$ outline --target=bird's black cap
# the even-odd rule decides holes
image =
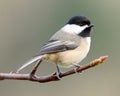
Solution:
[[[80,26],[89,25],[91,24],[90,20],[85,16],[75,16],[73,17],[69,20],[67,24],[75,24]]]

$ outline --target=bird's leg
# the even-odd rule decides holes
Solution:
[[[59,67],[57,63],[56,65],[57,69],[57,77],[60,81],[61,77],[60,76],[61,72]]]
[[[36,71],[37,71],[38,67],[42,61],[43,60],[39,60],[32,69],[30,73],[31,76],[34,76]]]
[[[82,72],[77,72],[77,69],[81,67],[80,65],[76,64],[74,64],[73,68],[76,74],[77,73],[81,73]]]

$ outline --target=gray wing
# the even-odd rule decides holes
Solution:
[[[51,41],[47,41],[49,42],[43,46],[40,51],[38,55],[40,55],[52,53],[60,52],[73,49],[79,46],[77,43],[70,41],[65,41],[53,40],[49,40]]]

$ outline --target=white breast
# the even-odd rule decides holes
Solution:
[[[86,38],[81,38],[80,46],[73,50],[63,51],[65,52],[60,52],[56,53],[48,54],[45,55],[47,60],[51,61],[55,63],[58,63],[60,66],[65,67],[70,67],[74,65],[74,64],[78,64],[79,63],[85,58],[89,51],[90,47],[91,38],[89,37],[84,37]]]
[[[58,53],[59,57],[59,62],[61,66],[66,67],[70,67],[74,65],[74,64],[78,64],[79,63],[85,58],[88,53],[90,48],[90,44],[91,40],[90,37],[85,37],[87,38],[81,38],[81,42],[79,47],[78,47],[74,50],[70,50],[63,52]]]

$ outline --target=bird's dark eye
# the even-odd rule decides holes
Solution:
[[[79,19],[78,21],[77,19],[76,24],[82,26],[86,25],[86,22],[82,21],[82,23]]]
[[[75,16],[73,17],[69,20],[67,24],[75,24],[81,26],[90,25],[90,21],[86,18],[88,17],[82,16]]]
[[[90,22],[86,21],[83,21],[79,24],[81,25],[79,26],[90,25]]]
[[[81,26],[87,25],[84,23],[80,23],[80,27]]]

